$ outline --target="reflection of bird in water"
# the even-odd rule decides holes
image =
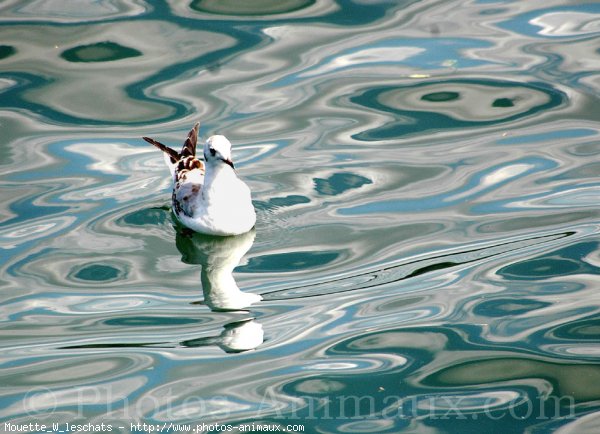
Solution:
[[[212,345],[217,345],[226,352],[240,352],[254,349],[263,343],[264,337],[263,329],[261,324],[251,318],[246,320],[230,323],[225,325],[223,330],[219,336],[213,337],[206,337],[184,341],[180,343],[181,346],[188,347],[196,347]]]
[[[238,236],[224,237],[208,236],[178,228],[175,244],[182,255],[182,262],[201,265],[201,279],[205,302],[213,311],[239,311],[263,299],[260,295],[241,291],[233,278],[233,271],[253,243],[255,236],[254,230]],[[68,349],[116,348],[138,347],[149,348],[172,348],[181,347],[194,348],[217,345],[226,352],[231,353],[246,351],[254,349],[263,343],[264,335],[262,325],[253,318],[247,318],[225,324],[219,335],[207,336],[182,341],[138,342],[101,342],[89,344],[71,345],[61,348]]]
[[[178,220],[188,228],[201,233],[224,236],[242,234],[253,228],[256,221],[256,215],[251,199],[250,189],[236,174],[231,157],[231,144],[225,136],[217,135],[211,136],[203,146],[204,162],[195,157],[199,125],[198,122],[188,135],[180,153],[151,138],[142,137],[165,153],[165,159],[173,177],[174,184],[172,198],[172,209]]]
[[[176,244],[178,249],[182,255],[182,261],[189,264],[201,264],[201,279],[205,302],[214,311],[241,310],[263,299],[260,295],[241,291],[234,280],[233,273],[234,268],[238,265],[244,255],[252,246],[255,236],[255,231],[253,230],[244,234],[230,237],[217,237],[204,235],[196,233],[187,234],[181,231],[177,231]]]
[[[201,280],[205,303],[214,311],[229,311],[242,310],[262,299],[260,295],[241,291],[234,280],[233,271],[254,242],[255,234],[254,229],[241,235],[228,237],[217,237],[177,230],[176,245],[182,257],[184,263],[201,265]],[[219,336],[195,339],[181,342],[182,346],[193,347],[218,344],[225,352],[240,352],[256,348],[263,342],[264,334],[261,324],[252,318],[227,324]]]
[[[130,342],[124,343],[114,342],[71,345],[60,347],[58,349],[96,349],[107,348],[111,349],[120,348],[175,348],[179,347],[194,348],[217,345],[226,352],[231,353],[247,351],[254,349],[263,343],[264,337],[262,325],[251,318],[243,320],[229,323],[224,325],[223,330],[218,336],[213,336],[190,339],[176,343],[172,342]]]

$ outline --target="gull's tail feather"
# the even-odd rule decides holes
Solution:
[[[167,154],[169,158],[171,163],[174,164],[178,162],[181,157],[181,156],[178,152],[167,146],[151,138],[147,137],[142,137],[144,140],[153,145]]]
[[[183,159],[187,157],[191,157],[195,160],[196,147],[198,138],[199,123],[198,121],[190,131],[180,153],[169,147],[149,137],[141,137],[146,141],[164,152],[164,160],[173,176],[175,173],[177,164]]]
[[[198,121],[190,131],[180,153],[180,158],[183,158],[189,156],[195,157],[196,153],[196,148],[198,136],[199,127],[199,123]]]

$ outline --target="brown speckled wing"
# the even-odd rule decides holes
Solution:
[[[199,127],[199,123],[196,123],[192,129],[191,129],[183,146],[180,154],[181,158],[186,157],[195,157],[196,153],[196,148],[198,136]]]
[[[196,201],[194,199],[197,195],[201,194],[202,185],[194,183],[186,183],[188,174],[194,170],[200,170],[203,174],[205,170],[203,162],[191,156],[182,158],[178,163],[175,171],[176,177],[176,181],[172,196],[173,209],[177,215],[184,214],[190,217],[194,216],[193,215]]]
[[[200,170],[200,175],[204,175],[205,169],[204,163],[195,157],[197,141],[198,139],[199,123],[196,123],[189,133],[180,153],[157,141],[151,138],[143,137],[144,140],[158,148],[168,155],[172,164],[174,165],[175,181],[172,197],[173,209],[177,215],[184,214],[191,217],[193,214],[196,201],[194,199],[199,194],[201,194],[202,184],[195,182],[188,182],[188,175],[195,170]],[[198,180],[197,173],[192,179]]]
[[[202,161],[192,156],[187,156],[189,157],[184,157],[179,160],[176,167],[176,178],[177,182],[181,182],[185,181],[187,175],[191,170],[198,169],[204,172],[205,169]]]
[[[165,145],[151,138],[147,137],[142,137],[144,140],[153,145],[164,152],[169,155],[170,159],[170,160],[174,165],[180,159],[180,155],[176,151]]]

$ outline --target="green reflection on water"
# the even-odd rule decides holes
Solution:
[[[474,313],[485,316],[494,317],[504,317],[508,315],[521,315],[540,309],[551,306],[551,303],[525,299],[521,300],[517,299],[504,299],[500,298],[493,300],[485,301],[478,304],[474,309]]]
[[[190,5],[190,8],[199,12],[205,12],[224,15],[245,16],[255,16],[270,15],[294,12],[309,7],[317,2],[314,0],[254,0],[250,2],[241,2],[234,0],[193,0]]]
[[[550,381],[555,385],[554,393],[558,396],[570,396],[579,401],[600,399],[600,367],[596,364],[573,364],[553,363],[531,359],[497,357],[489,360],[481,360],[459,364],[433,374],[426,380],[427,384],[450,386],[457,386],[491,384],[508,381],[532,379],[536,378]]]
[[[421,96],[421,99],[426,101],[433,102],[444,102],[456,100],[460,99],[460,94],[457,92],[434,92],[436,93],[431,93]]]
[[[492,104],[493,107],[500,107],[498,108],[507,107],[512,107],[515,105],[513,101],[513,99],[507,98],[499,98],[495,100],[494,100]]]
[[[552,330],[552,335],[558,338],[571,340],[576,342],[580,340],[585,340],[597,342],[600,341],[600,318],[588,318],[579,320],[566,323],[557,327]]]
[[[167,220],[169,211],[162,208],[146,208],[135,211],[124,216],[118,222],[122,224],[137,226],[152,225],[159,225],[164,224]]]
[[[124,273],[120,270],[110,265],[98,264],[90,264],[78,270],[73,276],[77,279],[89,281],[105,281],[117,279],[119,277]]]
[[[592,274],[599,274],[599,269],[582,260],[583,257],[597,250],[598,244],[594,242],[592,243],[581,243],[570,246],[555,252],[509,265],[498,270],[498,274],[508,279],[519,280],[538,280],[581,273]]]
[[[245,272],[287,272],[320,267],[335,261],[341,254],[335,251],[324,251],[314,252],[304,251],[302,252],[294,252],[274,254],[269,254],[256,257],[250,258],[247,265],[240,267],[239,270]]]
[[[70,62],[109,62],[134,57],[142,56],[141,52],[132,48],[123,46],[117,43],[107,41],[97,43],[79,46],[66,50],[61,53],[61,57]]]
[[[341,194],[349,190],[358,188],[364,185],[372,184],[371,180],[363,176],[357,175],[350,173],[336,173],[326,179],[318,178],[314,178],[315,188],[320,194],[325,195],[333,196]]]
[[[546,111],[564,104],[568,98],[562,91],[545,83],[522,83],[506,81],[476,80],[466,79],[425,82],[415,84],[394,86],[377,86],[358,91],[350,98],[351,102],[359,106],[393,115],[396,118],[379,127],[362,132],[353,136],[358,140],[375,141],[435,130],[455,129],[489,125],[512,121]]]
[[[13,55],[16,54],[17,51],[15,47],[6,45],[0,45],[0,60],[4,59]]]

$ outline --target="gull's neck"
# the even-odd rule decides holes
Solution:
[[[222,194],[221,190],[227,189],[230,184],[231,180],[237,180],[237,176],[233,168],[223,162],[217,161],[219,162],[212,162],[206,165],[206,168],[204,184],[204,198],[209,201]]]
[[[210,183],[215,181],[213,180],[219,177],[230,176],[237,177],[233,168],[227,164],[221,161],[217,161],[206,164],[205,183]]]

